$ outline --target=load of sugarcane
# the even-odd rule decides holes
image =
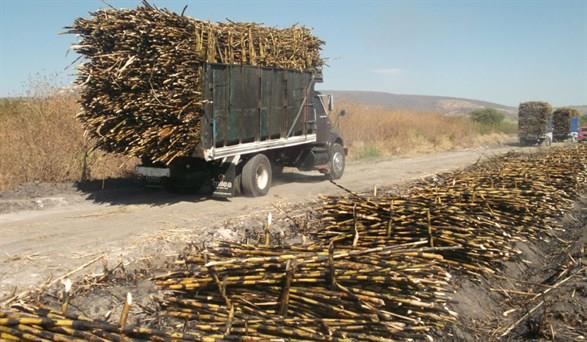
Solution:
[[[355,341],[382,341],[411,338],[421,340],[434,331],[440,331],[447,322],[454,321],[456,315],[447,309],[450,275],[438,264],[442,258],[437,251],[456,248],[430,248],[425,240],[396,246],[356,249],[334,243],[327,246],[316,245],[284,247],[273,247],[244,244],[223,243],[217,248],[206,250],[191,250],[180,259],[183,268],[155,278],[156,284],[162,288],[171,291],[163,299],[163,315],[186,322],[186,331],[194,330],[218,338],[254,337],[264,340],[280,338],[326,341],[344,340]]]
[[[212,23],[191,18],[163,9],[158,9],[145,2],[137,9],[104,9],[92,13],[90,19],[78,18],[65,32],[81,36],[79,43],[71,47],[86,59],[79,68],[77,80],[81,90],[80,99],[82,111],[78,116],[88,135],[104,150],[148,158],[155,162],[169,163],[177,157],[189,155],[200,142],[200,118],[204,103],[202,96],[202,68],[205,63],[246,64],[314,72],[324,65],[319,53],[323,42],[313,36],[308,28],[300,26],[279,29],[251,23]]]
[[[525,142],[524,139],[533,139],[538,138],[546,134],[552,119],[552,106],[546,102],[532,101],[519,104],[518,117],[518,132],[521,142]]]
[[[492,273],[500,262],[510,259],[518,253],[511,242],[517,240],[542,238],[563,228],[557,220],[572,208],[574,199],[586,184],[587,174],[587,145],[563,148],[554,148],[549,151],[531,154],[511,153],[478,164],[464,171],[439,175],[434,181],[418,183],[403,194],[384,194],[376,197],[365,195],[353,194],[346,197],[327,197],[323,210],[324,227],[315,234],[318,239],[361,248],[372,248],[427,239],[430,247],[460,246],[464,248],[439,253],[444,256],[443,263],[477,274],[487,272]]]
[[[557,108],[553,113],[553,136],[554,140],[561,141],[569,138],[571,127],[571,122],[572,118],[579,117],[580,113],[576,109],[570,108]]]

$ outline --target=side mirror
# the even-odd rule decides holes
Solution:
[[[333,96],[329,94],[328,97],[328,111],[331,112],[334,110],[334,98]]]

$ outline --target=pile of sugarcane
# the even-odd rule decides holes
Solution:
[[[251,23],[212,23],[191,18],[166,10],[156,8],[145,2],[137,9],[104,9],[92,13],[90,19],[78,18],[65,32],[80,35],[80,42],[72,47],[87,60],[79,68],[77,82],[81,87],[81,101],[82,111],[78,116],[88,135],[96,140],[99,147],[105,150],[149,158],[155,162],[169,163],[176,157],[188,155],[200,141],[200,116],[204,105],[202,95],[202,67],[204,63],[245,64],[309,71],[319,70],[324,65],[319,53],[323,42],[312,35],[309,29],[301,26],[279,29]]]
[[[202,340],[202,336],[196,333],[172,332],[167,332],[155,329],[117,324],[113,324],[103,321],[91,319],[82,315],[61,312],[45,307],[17,305],[10,309],[0,310],[0,341],[117,341],[140,340],[162,341],[177,340],[187,340],[198,341]]]
[[[570,108],[557,108],[553,113],[553,136],[554,140],[561,141],[569,138],[571,127],[571,119],[580,115],[580,114],[576,109]]]
[[[547,132],[552,119],[552,106],[546,102],[531,101],[533,102],[524,102],[519,105],[518,116],[518,131],[521,143],[524,143],[529,140],[541,137]]]
[[[511,153],[482,162],[462,171],[443,174],[417,184],[401,194],[381,193],[377,195],[351,193],[345,197],[326,197],[321,227],[314,232],[314,243],[288,246],[271,246],[269,225],[265,230],[265,241],[258,245],[224,242],[209,248],[190,246],[182,253],[172,271],[154,278],[155,284],[164,291],[157,301],[161,308],[156,319],[161,330],[126,326],[127,304],[123,309],[120,324],[107,323],[62,311],[23,307],[0,312],[0,339],[25,340],[121,340],[128,338],[157,340],[176,339],[213,341],[220,340],[266,341],[271,340],[356,341],[419,340],[430,338],[456,320],[456,315],[447,308],[451,290],[449,269],[456,269],[477,275],[495,270],[501,263],[519,253],[513,246],[515,241],[548,237],[563,227],[557,222],[572,206],[587,184],[587,145],[575,145],[531,154]]]
[[[547,152],[530,154],[512,153],[486,161],[464,171],[440,175],[435,181],[417,184],[404,194],[386,194],[376,197],[355,194],[347,197],[328,197],[324,206],[324,228],[316,233],[317,238],[359,248],[373,248],[426,239],[431,247],[463,246],[462,249],[440,252],[444,257],[443,262],[473,273],[493,272],[497,263],[509,259],[518,253],[511,243],[516,240],[538,238],[562,228],[556,220],[571,208],[579,190],[586,185],[587,173],[587,145],[552,149]]]
[[[425,247],[426,241],[392,246],[355,249],[334,244],[326,247],[318,245],[283,247],[272,247],[225,243],[211,250],[192,250],[181,259],[187,269],[156,277],[156,284],[172,292],[163,299],[164,316],[190,321],[185,328],[220,338],[235,337],[255,337],[265,340],[272,338],[285,338],[324,341],[344,340],[379,341],[414,338],[420,340],[433,331],[440,330],[448,322],[455,321],[455,315],[446,308],[450,276],[438,263],[442,258],[437,252],[445,249]]]

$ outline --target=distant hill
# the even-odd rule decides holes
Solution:
[[[578,106],[569,106],[567,107],[573,108],[577,110],[583,115],[587,114],[587,105],[582,105]]]
[[[339,101],[348,101],[366,105],[390,107],[396,109],[404,109],[427,112],[438,112],[450,115],[464,115],[469,113],[473,110],[481,108],[494,108],[504,112],[508,117],[517,118],[517,108],[489,102],[477,100],[460,98],[437,96],[415,95],[407,95],[368,91],[338,91],[324,90],[323,93],[332,94]]]
[[[337,101],[348,101],[365,105],[389,107],[395,109],[403,109],[426,112],[435,112],[444,113],[448,115],[465,115],[476,109],[483,108],[494,108],[504,112],[506,116],[517,120],[517,107],[513,107],[490,102],[472,99],[438,96],[394,94],[385,92],[365,91],[345,91],[321,90],[322,93],[334,95]],[[582,115],[587,114],[587,105],[576,105],[567,107],[576,108]]]

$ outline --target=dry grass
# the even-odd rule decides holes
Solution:
[[[346,110],[346,115],[338,120],[334,117],[333,121],[342,134],[349,148],[349,158],[354,159],[382,156],[443,151],[459,148],[501,143],[507,138],[506,134],[482,127],[467,117],[451,117],[436,113],[402,111],[351,103],[339,103],[338,108]]]
[[[136,165],[136,159],[92,150],[92,143],[83,136],[83,131],[75,116],[79,108],[74,94],[60,92],[45,82],[37,82],[26,97],[19,99],[0,99],[0,187],[0,192],[22,183],[38,181],[49,182],[77,181],[85,179],[101,179],[124,176]],[[350,152],[350,159],[404,154],[443,151],[456,148],[499,143],[507,135],[500,133],[483,134],[488,130],[465,117],[449,117],[436,113],[422,113],[403,111],[391,111],[387,109],[341,102],[338,107],[348,113],[338,121],[334,119],[335,126],[339,126]]]
[[[75,96],[67,93],[60,93],[55,89],[44,85],[31,88],[31,95],[21,99],[0,99],[0,170],[0,190],[5,190],[22,183],[38,181],[47,182],[77,181],[85,179],[101,179],[122,176],[134,165],[135,161],[129,158],[113,155],[107,155],[99,151],[91,151],[91,142],[84,138],[82,129],[75,116],[79,109]]]

